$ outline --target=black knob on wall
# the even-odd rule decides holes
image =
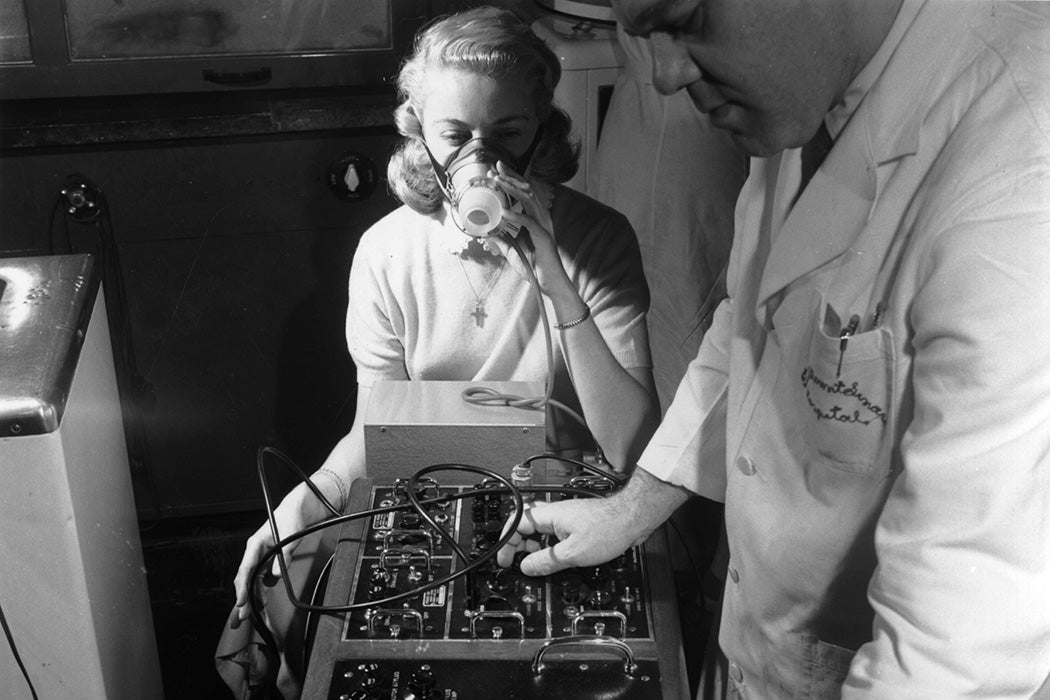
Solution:
[[[374,162],[366,156],[356,153],[350,152],[344,154],[332,162],[329,166],[327,176],[327,183],[334,195],[343,200],[352,202],[367,199],[373,192],[378,181],[378,174]]]

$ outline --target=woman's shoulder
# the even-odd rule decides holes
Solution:
[[[434,218],[417,212],[406,205],[401,205],[378,220],[363,233],[358,244],[358,254],[390,254],[401,249],[417,247],[420,242],[425,241],[428,234],[437,224]]]
[[[433,219],[412,209],[404,203],[397,207],[383,216],[369,227],[363,235],[363,237],[373,238],[379,236],[386,236],[403,231],[411,233],[421,228],[425,228]]]

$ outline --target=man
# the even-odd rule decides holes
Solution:
[[[718,645],[727,658],[726,688],[732,697],[1026,698],[1049,693],[1050,633],[1050,197],[1050,4],[902,0],[616,0],[618,19],[633,33],[651,36],[655,52],[654,81],[665,93],[682,89],[754,159],[738,207],[724,301],[665,418],[625,489],[609,498],[536,506],[523,518],[519,534],[555,533],[558,543],[524,558],[521,570],[532,575],[607,560],[647,536],[691,491],[725,502],[730,556]],[[515,548],[538,549],[532,540],[511,539]],[[511,545],[499,555],[504,566],[511,560]]]

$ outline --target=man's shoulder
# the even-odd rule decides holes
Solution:
[[[965,17],[966,35],[957,37],[957,43],[948,42],[949,50],[957,59],[957,69],[964,82],[971,82],[975,94],[990,89],[999,89],[999,99],[1016,94],[1041,125],[1045,133],[1048,125],[1047,116],[1050,100],[1050,2],[1043,0],[1020,2],[1009,2],[1002,0],[978,0],[959,5],[943,0],[931,0],[930,4],[940,13],[962,12]]]
[[[986,0],[978,4],[969,24],[970,40],[974,45],[972,61],[963,63],[955,80],[944,89],[950,107],[942,111],[949,123],[958,120],[952,127],[950,139],[958,146],[969,170],[979,170],[978,162],[1000,170],[1003,162],[1013,162],[1015,174],[1023,163],[1043,170],[1050,157],[1050,2],[994,2]]]
[[[1004,157],[1017,157],[1017,144],[1023,140],[1028,157],[1037,159],[1050,156],[1050,2],[1009,2],[994,0],[955,2],[928,0],[916,21],[916,35],[905,41],[904,60],[897,62],[886,82],[883,119],[889,122],[908,121],[904,114],[910,113],[918,133],[917,148],[938,153],[964,151],[967,171],[976,172],[988,151],[999,150]]]
[[[975,33],[1004,66],[1002,80],[1009,83],[1009,91],[1015,92],[1044,138],[1050,140],[1050,2],[1043,0],[1035,2],[988,2],[980,22],[974,28]]]

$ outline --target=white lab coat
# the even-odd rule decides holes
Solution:
[[[1050,674],[1050,86],[1050,27],[1045,6],[929,1],[923,7],[797,203],[786,206],[797,150],[754,162],[740,201],[728,279],[730,300],[725,302],[640,465],[660,478],[725,502],[730,558],[719,642],[727,657],[729,692],[739,697],[1029,698]],[[855,314],[859,325],[843,351],[839,332]],[[768,222],[777,211],[789,212],[774,237]]]

